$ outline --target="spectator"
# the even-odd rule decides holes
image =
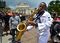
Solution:
[[[12,37],[12,43],[15,43],[15,32],[17,28],[17,26],[20,22],[21,21],[19,16],[18,16],[13,12],[12,11],[12,15],[9,20],[9,25]]]

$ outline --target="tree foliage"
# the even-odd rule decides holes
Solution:
[[[4,13],[7,13],[5,12],[12,9],[7,6],[5,1],[2,1],[0,0],[0,11]]]
[[[60,1],[58,0],[54,1],[51,1],[48,6],[48,10],[50,13],[54,11],[58,13],[59,16],[60,14]]]

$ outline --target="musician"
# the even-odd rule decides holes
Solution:
[[[15,14],[15,12],[12,12],[12,15],[9,20],[9,26],[11,31],[12,39],[13,37],[12,43],[15,43],[15,33],[17,25],[19,24],[21,20],[20,17]]]
[[[50,13],[45,10],[47,8],[46,3],[42,2],[41,2],[38,8],[39,10],[37,14],[36,15],[35,22],[33,21],[28,20],[28,24],[29,23],[33,25],[35,25],[38,30],[39,36],[38,34],[39,39],[38,37],[38,43],[47,43],[48,41],[50,30],[49,32],[50,28],[51,24],[52,24],[53,20],[50,14]]]

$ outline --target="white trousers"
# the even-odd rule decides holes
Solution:
[[[50,32],[46,32],[42,35],[39,35],[38,43],[47,43],[50,35]]]

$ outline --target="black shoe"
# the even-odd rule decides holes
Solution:
[[[4,34],[1,35],[4,36]]]
[[[22,43],[20,41],[16,41],[16,43]]]
[[[6,37],[8,34],[9,33],[6,33]]]
[[[18,42],[16,43],[20,43],[22,42]]]

